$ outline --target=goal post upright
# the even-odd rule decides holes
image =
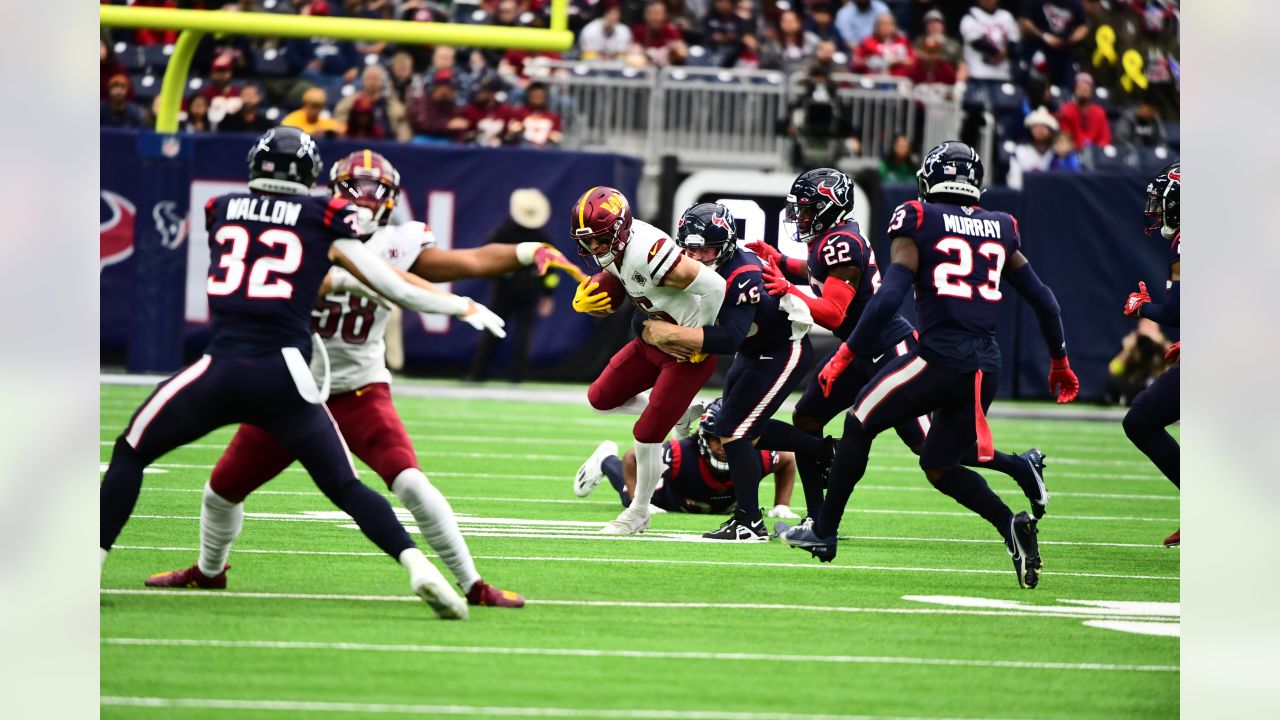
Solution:
[[[164,74],[155,131],[162,133],[176,132],[181,99],[196,46],[206,33],[295,38],[325,37],[343,40],[360,40],[415,44],[520,49],[540,51],[564,51],[572,45],[573,35],[568,29],[568,0],[552,0],[550,28],[520,28],[448,23],[424,23],[409,21],[307,16],[271,13],[210,11],[100,5],[100,21],[103,26],[157,29],[181,29],[180,34]]]

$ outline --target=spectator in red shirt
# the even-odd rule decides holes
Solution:
[[[504,144],[508,137],[509,130],[508,125],[519,117],[510,106],[498,100],[497,94],[503,87],[501,81],[494,77],[479,82],[474,90],[471,101],[463,110],[463,117],[467,120],[470,137],[475,144],[486,147],[496,147]]]
[[[1076,147],[1084,147],[1090,145],[1097,147],[1104,147],[1112,144],[1112,135],[1109,121],[1104,110],[1093,101],[1094,87],[1093,77],[1089,73],[1081,72],[1076,75],[1074,89],[1074,99],[1062,105],[1057,116],[1062,132],[1070,137],[1074,142]]]
[[[109,96],[109,88],[110,80],[119,74],[126,73],[125,69],[117,58],[105,39],[100,38],[100,100],[107,100]],[[132,92],[131,84],[128,89]]]
[[[649,63],[657,67],[682,64],[687,54],[687,49],[682,35],[675,25],[669,22],[667,9],[662,0],[653,0],[644,9],[644,21],[633,29],[633,38],[641,53],[646,57]]]
[[[211,67],[210,81],[202,88],[199,94],[208,102],[209,118],[215,125],[228,115],[237,112],[241,106],[239,87],[232,85],[233,73],[233,57],[228,53],[222,53],[214,60]]]
[[[549,92],[547,86],[540,82],[532,82],[526,90],[524,107],[516,111],[518,119],[511,123],[512,134],[518,137],[520,144],[538,148],[561,144],[563,138],[561,116],[549,108]]]
[[[414,99],[409,109],[409,115],[416,142],[433,143],[463,142],[468,132],[469,124],[456,102],[456,90],[452,71],[440,70],[434,74],[429,91]]]
[[[386,138],[386,132],[382,124],[375,118],[373,101],[367,96],[357,94],[349,109],[346,124],[346,131],[344,137],[352,139],[374,139],[379,140]]]
[[[917,84],[931,84],[954,85],[957,80],[957,73],[955,69],[942,55],[943,49],[942,43],[937,36],[927,36],[921,41],[915,63],[910,66],[905,76]]]
[[[906,76],[915,61],[914,49],[906,36],[898,30],[893,15],[889,13],[883,13],[877,17],[874,30],[855,50],[852,65],[855,72],[870,74],[888,74],[896,76]]]

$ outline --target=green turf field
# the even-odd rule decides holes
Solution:
[[[1050,456],[1046,480],[1054,496],[1039,535],[1046,569],[1037,591],[1019,590],[1005,548],[989,525],[932,489],[894,434],[882,435],[844,521],[839,556],[830,566],[777,542],[746,546],[695,542],[718,518],[660,514],[644,537],[613,539],[592,532],[621,509],[606,482],[586,500],[571,495],[573,472],[602,439],[629,440],[629,419],[594,415],[584,405],[396,397],[427,474],[450,497],[484,578],[524,594],[530,604],[521,610],[473,608],[470,622],[440,622],[408,592],[405,575],[330,506],[297,465],[249,500],[244,531],[233,552],[226,591],[151,591],[141,583],[151,573],[190,565],[196,558],[201,487],[232,431],[226,428],[163,458],[147,475],[138,507],[103,569],[101,673],[104,718],[241,718],[490,717],[808,719],[825,717],[922,718],[1165,718],[1178,716],[1179,553],[1159,543],[1178,526],[1178,495],[1126,440],[1118,422],[992,420],[997,447],[1017,453],[1034,444]],[[148,389],[105,385],[101,393],[101,459]],[[1017,511],[1027,506],[1011,479],[988,474],[991,484]],[[361,465],[364,480],[386,489]]]

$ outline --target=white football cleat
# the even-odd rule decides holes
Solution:
[[[411,587],[414,593],[430,606],[440,619],[466,620],[469,614],[465,600],[453,589],[435,566],[428,564],[430,571],[424,571],[417,577],[411,579]]]
[[[604,477],[602,463],[606,458],[618,455],[618,447],[615,442],[607,440],[599,445],[588,459],[581,465],[576,474],[573,485],[573,493],[579,497],[585,497],[593,491]]]
[[[697,430],[697,423],[704,412],[706,407],[704,403],[695,400],[689,407],[675,425],[673,431],[678,439],[686,439],[694,435]]]
[[[626,509],[614,520],[605,525],[599,532],[603,534],[614,535],[630,535],[642,533],[650,527],[650,517],[647,509],[642,511],[635,509],[637,505],[633,504],[632,507]]]

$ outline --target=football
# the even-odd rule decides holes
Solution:
[[[606,317],[612,314],[629,298],[621,281],[613,274],[607,271],[600,271],[589,278],[588,283],[596,282],[599,286],[595,292],[603,292],[608,294],[610,302],[607,310],[588,314],[597,317]]]

